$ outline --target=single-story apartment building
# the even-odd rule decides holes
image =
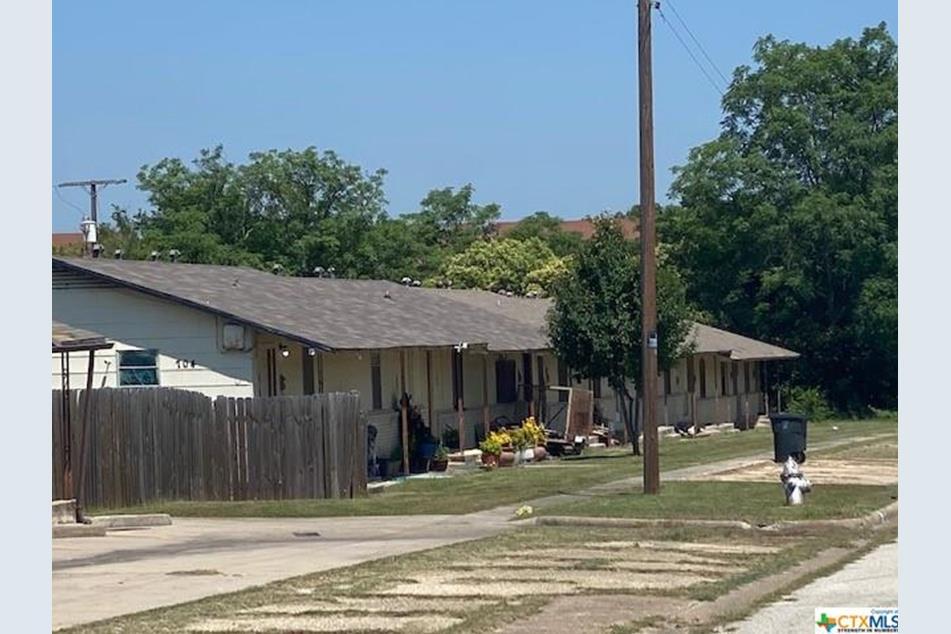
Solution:
[[[487,422],[501,415],[516,420],[531,413],[544,414],[549,386],[578,386],[592,389],[599,412],[610,421],[621,420],[614,396],[603,380],[575,379],[550,348],[545,326],[550,300],[504,296],[484,291],[413,288],[386,281],[286,277],[244,267],[167,262],[53,257],[53,319],[103,334],[114,347],[97,355],[93,378],[96,388],[159,385],[199,391],[207,395],[244,397],[306,394],[335,391],[357,391],[370,422],[380,431],[376,443],[381,454],[399,443],[399,398],[406,392],[437,438],[445,428],[458,428],[461,405],[466,447],[473,447]],[[657,397],[661,424],[694,419],[701,424],[752,420],[765,409],[763,371],[768,362],[798,357],[792,351],[697,323],[693,329],[694,353],[663,374]],[[61,362],[53,360],[52,387],[61,386]]]

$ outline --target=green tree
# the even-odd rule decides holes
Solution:
[[[625,239],[618,225],[609,218],[596,218],[596,231],[591,240],[585,243],[567,271],[553,287],[554,302],[548,317],[550,338],[558,357],[580,376],[605,378],[624,404],[623,417],[633,441],[635,455],[639,452],[637,440],[639,424],[630,415],[635,397],[627,387],[632,382],[640,393],[641,360],[640,259],[636,242]],[[678,272],[666,257],[659,257],[657,274],[658,358],[660,369],[666,369],[690,350],[689,336],[694,314],[687,301],[685,287]]]
[[[383,170],[367,174],[358,166],[346,163],[332,151],[319,152],[315,149],[252,152],[247,163],[238,167],[224,159],[222,147],[202,151],[190,167],[179,158],[168,158],[142,168],[138,174],[139,188],[147,192],[151,209],[131,218],[122,210],[114,220],[131,221],[145,248],[159,250],[178,249],[185,261],[230,264],[244,264],[262,267],[280,265],[287,273],[309,275],[316,266],[334,267],[341,276],[361,276],[373,271],[374,262],[367,257],[369,237],[378,222],[384,219]]]
[[[493,291],[510,291],[517,295],[524,295],[530,292],[548,293],[557,274],[565,266],[542,239],[533,237],[523,240],[511,239],[479,240],[471,243],[465,251],[449,257],[441,268],[440,277],[442,281],[451,282],[454,288],[476,288]]]
[[[883,25],[865,30],[859,40],[843,39],[823,48],[763,37],[754,48],[755,67],[739,67],[723,100],[725,114],[719,138],[691,150],[687,164],[677,169],[672,193],[681,203],[659,215],[659,231],[687,282],[690,297],[719,324],[760,338],[779,342],[802,353],[802,360],[788,369],[795,384],[820,387],[839,409],[895,406],[897,391],[897,284],[897,47]]]

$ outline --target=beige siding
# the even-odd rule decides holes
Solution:
[[[159,381],[162,386],[195,390],[209,395],[252,396],[253,366],[252,353],[220,350],[218,345],[220,320],[207,313],[150,297],[134,291],[118,288],[54,288],[52,295],[52,316],[55,320],[102,334],[114,344],[114,349],[97,351],[94,381],[96,387],[118,387],[118,351],[132,349],[158,349]],[[87,353],[72,353],[70,357],[70,383],[73,388],[85,386]],[[52,386],[58,389],[61,385],[59,354],[52,354]]]

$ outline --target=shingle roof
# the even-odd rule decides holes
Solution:
[[[539,298],[508,297],[485,291],[411,288],[388,281],[284,277],[245,267],[161,262],[53,257],[53,266],[78,271],[165,299],[226,317],[315,347],[332,350],[414,347],[444,347],[463,342],[499,351],[549,349],[546,318],[552,300]],[[792,359],[800,354],[751,338],[697,323],[692,330],[696,353],[718,353],[736,360]]]
[[[385,281],[283,277],[244,267],[161,262],[100,259],[53,258],[53,266],[81,272],[178,303],[214,313],[321,349],[376,349],[406,347],[443,347],[463,342],[496,350],[527,350],[547,347],[547,338],[532,325],[481,309],[470,304],[434,295],[421,288],[412,288]]]
[[[799,358],[799,354],[790,350],[741,335],[695,322],[692,333],[695,344],[695,353],[715,353],[725,355],[734,360],[773,360]]]
[[[52,352],[84,351],[110,348],[113,344],[107,341],[105,337],[93,332],[64,324],[53,320],[52,325]]]

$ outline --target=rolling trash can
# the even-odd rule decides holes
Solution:
[[[805,463],[806,458],[807,420],[803,415],[789,413],[777,413],[770,416],[774,442],[774,463],[784,463],[790,456],[799,464]]]

